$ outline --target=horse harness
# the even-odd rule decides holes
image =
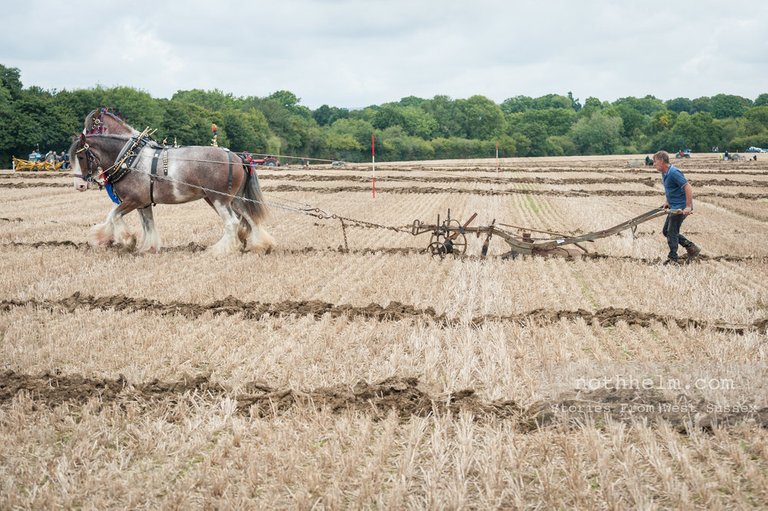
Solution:
[[[121,150],[113,165],[105,170],[103,169],[99,172],[98,176],[94,177],[95,170],[101,169],[101,164],[100,160],[87,143],[83,142],[83,147],[79,148],[76,153],[85,152],[87,176],[80,175],[76,176],[88,183],[94,183],[100,188],[105,188],[109,196],[116,204],[120,204],[120,200],[113,188],[113,185],[122,179],[132,168],[141,151],[150,141],[141,134],[137,136],[131,137]]]
[[[86,142],[77,152],[85,152],[86,162],[88,173],[87,177],[79,176],[83,181],[96,183],[100,188],[104,187],[112,200],[119,205],[121,201],[114,188],[115,184],[127,175],[129,171],[134,170],[138,159],[145,146],[154,150],[150,168],[150,178],[149,197],[151,206],[157,205],[154,199],[154,184],[157,178],[159,163],[162,159],[163,178],[168,176],[168,146],[162,145],[144,136],[144,133],[130,138],[121,150],[117,157],[113,166],[101,172],[97,179],[93,175],[93,169],[100,169],[100,160]],[[226,149],[228,160],[227,194],[231,194],[233,181],[233,159],[231,150]]]
[[[149,191],[150,203],[152,206],[156,205],[153,196],[154,183],[157,175],[157,171],[158,163],[162,155],[163,176],[168,176],[168,148],[164,146],[154,147],[154,153],[152,159],[150,174],[150,186]]]

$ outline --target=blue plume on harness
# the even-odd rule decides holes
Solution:
[[[107,193],[110,198],[116,205],[120,205],[121,202],[119,198],[113,189],[113,185],[110,183],[108,183],[104,185],[104,186]]]

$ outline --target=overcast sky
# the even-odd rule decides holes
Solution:
[[[381,0],[161,1],[98,1],[25,0],[4,4],[0,37],[0,64],[21,69],[22,84],[58,90],[123,85],[145,90],[155,97],[171,97],[177,90],[218,89],[239,96],[266,96],[281,88],[295,93],[304,105],[314,109],[323,104],[352,108],[398,100],[411,95],[427,98],[440,94],[456,99],[482,94],[499,103],[512,96],[571,92],[583,102],[589,96],[612,101],[620,97],[653,95],[664,100],[679,97],[695,98],[724,92],[751,98],[768,91],[768,3],[760,1],[652,0],[648,1],[556,0],[509,1],[465,0]]]

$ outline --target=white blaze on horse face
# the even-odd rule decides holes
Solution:
[[[75,189],[81,192],[86,190],[88,186],[87,182],[83,178],[81,169],[79,163],[79,158],[75,157],[71,159],[73,182]]]

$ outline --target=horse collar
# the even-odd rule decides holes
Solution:
[[[115,184],[124,177],[129,171],[134,169],[134,165],[142,150],[150,140],[140,136],[134,136],[129,139],[121,150],[116,159],[113,167],[105,173],[105,182],[109,184]]]

